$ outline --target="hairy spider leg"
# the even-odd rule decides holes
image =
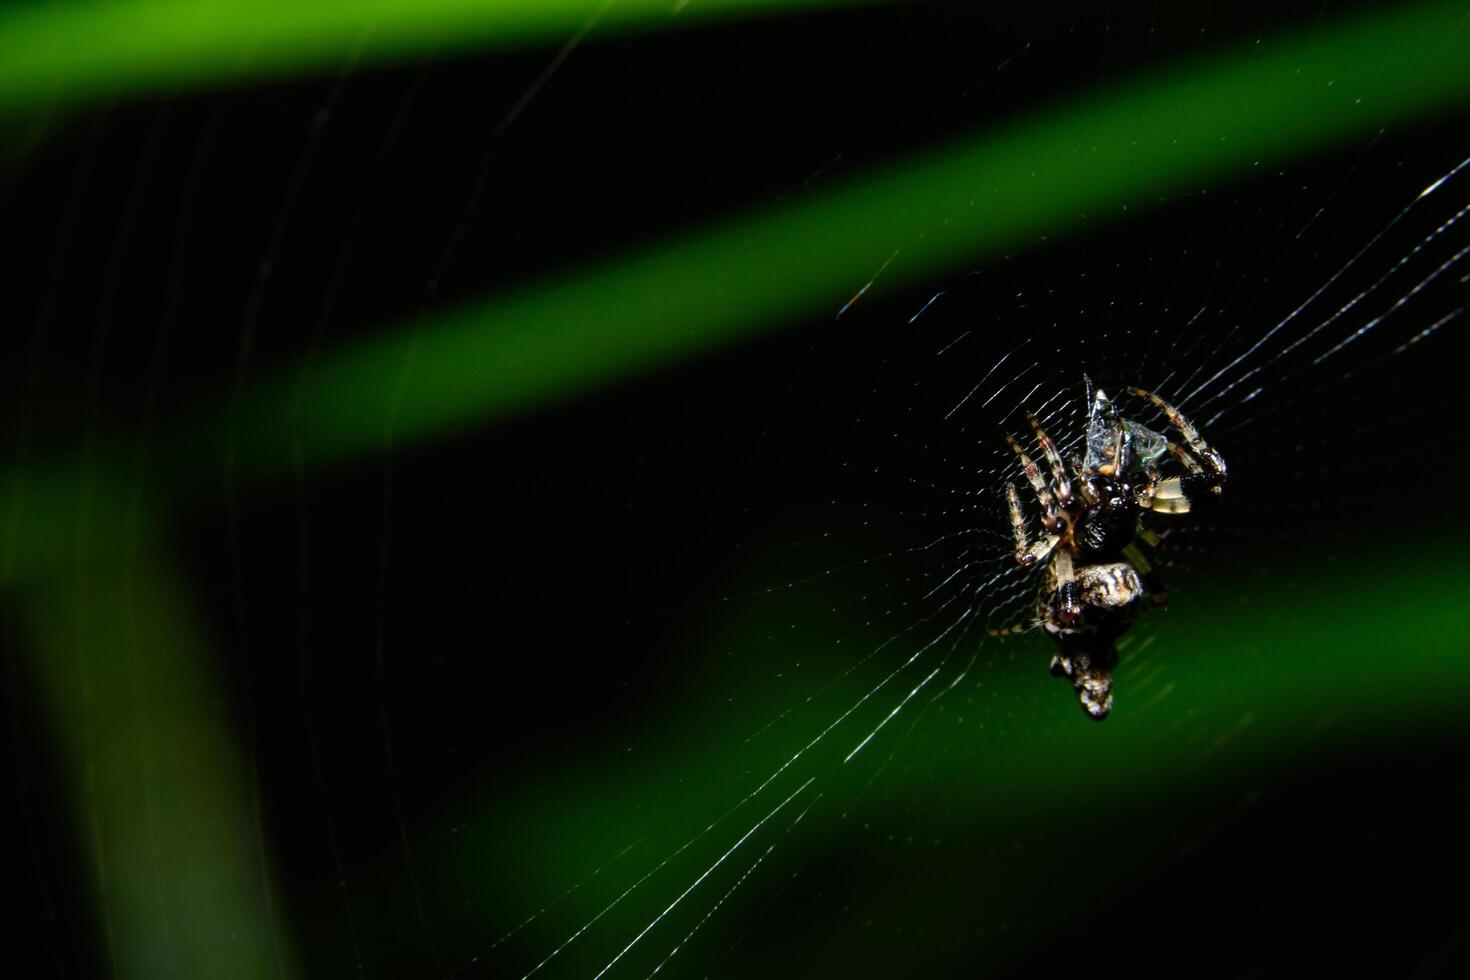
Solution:
[[[1161,480],[1157,471],[1149,470],[1150,481],[1145,496],[1148,508],[1156,512],[1172,514],[1187,513],[1192,510],[1192,502],[1188,491],[1185,486],[1185,477],[1173,477]],[[1213,482],[1213,489],[1218,494],[1219,488],[1212,475],[1207,475],[1203,466],[1196,457],[1181,445],[1169,441],[1168,450],[1187,470],[1192,483],[1210,486]]]
[[[1146,493],[1147,507],[1154,512],[1170,514],[1189,513],[1192,507],[1192,503],[1183,486],[1183,477],[1177,476],[1159,480],[1157,472],[1150,472],[1150,485]]]
[[[1220,494],[1226,474],[1226,463],[1218,452],[1207,445],[1192,424],[1175,408],[1156,395],[1142,388],[1130,388],[1130,393],[1147,400],[1163,413],[1169,425],[1179,432],[1196,458],[1210,474],[1207,488],[1214,494]],[[1182,450],[1174,450],[1177,457],[1184,458]],[[1191,472],[1197,472],[1192,466]]]
[[[1057,617],[1063,625],[1070,626],[1077,622],[1082,612],[1077,590],[1072,553],[1065,549],[1055,551],[1051,572],[1055,579],[1055,585],[1058,604]]]
[[[1056,535],[1044,536],[1034,542],[1028,542],[1026,522],[1017,491],[1014,484],[1007,483],[1007,496],[1013,531],[1016,543],[1016,558],[1019,564],[1028,566],[1049,555],[1059,539]]]
[[[1167,443],[1168,450],[1191,474],[1199,474],[1205,472],[1202,464],[1188,451],[1183,447],[1171,441]]]
[[[1097,498],[1088,479],[1082,479],[1079,483],[1080,494],[1084,502],[1089,506],[1096,504]],[[1069,460],[1073,471],[1081,476],[1086,476],[1083,461],[1074,456]]]
[[[1045,457],[1052,475],[1057,497],[1064,506],[1069,502],[1071,495],[1070,479],[1065,465],[1053,442],[1041,426],[1038,420],[1028,413],[1027,417]]]
[[[987,628],[987,635],[997,637],[1025,633],[1037,627],[1040,621],[1033,617],[1019,621],[1011,626],[1000,628]]]
[[[1007,434],[1005,437],[1008,444],[1019,457],[1026,477],[1041,503],[1043,510],[1043,525],[1048,533],[1056,533],[1060,524],[1055,500],[1037,466],[1025,452],[1013,436]]]
[[[1160,494],[1149,504],[1149,509],[1155,513],[1174,514],[1182,514],[1189,513],[1192,509],[1192,504],[1189,498],[1181,494],[1170,497],[1164,491],[1177,492],[1180,478],[1174,477],[1160,484]]]

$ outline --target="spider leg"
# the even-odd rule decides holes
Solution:
[[[1007,484],[1007,496],[1011,521],[1016,544],[1016,559],[1020,565],[1028,566],[1047,556],[1057,544],[1058,537],[1054,535],[1045,536],[1034,542],[1028,542],[1026,522],[1017,491],[1013,484]]]
[[[1084,502],[1090,506],[1097,503],[1097,498],[1091,484],[1086,479],[1079,481],[1079,491]],[[1085,473],[1083,461],[1074,457],[1069,460],[1074,473],[1081,474]]]
[[[1184,486],[1184,481],[1189,478],[1176,476],[1159,481],[1152,486],[1148,499],[1147,507],[1155,512],[1173,514],[1188,513],[1192,507],[1191,499]]]
[[[1050,574],[1054,577],[1055,603],[1053,618],[1059,626],[1070,627],[1080,619],[1082,611],[1075,580],[1075,575],[1071,552],[1065,549],[1055,552]]]
[[[1026,453],[1014,437],[1007,433],[1005,440],[1020,458],[1020,465],[1026,474],[1026,481],[1036,493],[1036,500],[1041,501],[1041,525],[1049,535],[1057,535],[1063,526],[1060,513],[1057,513],[1057,502],[1039,468]]]
[[[1133,388],[1129,391],[1136,396],[1147,400],[1163,413],[1169,425],[1181,434],[1188,446],[1189,453],[1178,447],[1171,446],[1171,451],[1191,469],[1191,476],[1197,477],[1188,490],[1196,493],[1206,490],[1219,495],[1226,476],[1226,465],[1222,455],[1206,444],[1194,426],[1175,408],[1156,395],[1141,388]],[[1200,467],[1191,466],[1185,458],[1189,454],[1193,455]]]
[[[1039,625],[1039,619],[1032,617],[1020,621],[1010,626],[1002,628],[987,628],[987,635],[995,637],[1020,634],[1027,632]]]
[[[1036,418],[1028,414],[1028,419],[1049,466],[1058,498],[1065,506],[1071,495],[1070,481],[1066,467],[1053,442],[1043,429]]]
[[[1194,456],[1183,447],[1173,442],[1168,442],[1168,451],[1192,474],[1204,474],[1204,467]]]
[[[1041,501],[1041,508],[1049,514],[1054,514],[1057,509],[1057,502],[1047,487],[1047,482],[1036,465],[1013,435],[1006,433],[1005,442],[1020,458],[1020,467],[1026,474],[1026,481],[1036,493],[1036,498]]]

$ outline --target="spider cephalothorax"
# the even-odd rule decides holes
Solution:
[[[1122,417],[1104,392],[1098,389],[1089,409],[1084,459],[1065,462],[1036,419],[1029,419],[1051,475],[1049,481],[1012,436],[1007,436],[1042,507],[1043,535],[1031,542],[1019,496],[1013,484],[1006,487],[1018,562],[1026,566],[1050,558],[1038,593],[1035,617],[992,634],[1022,632],[1040,625],[1056,642],[1051,672],[1070,679],[1087,715],[1103,720],[1112,708],[1112,670],[1118,659],[1116,644],[1145,605],[1163,606],[1168,597],[1142,550],[1158,546],[1160,538],[1141,523],[1145,511],[1172,514],[1186,513],[1203,494],[1220,494],[1226,475],[1225,461],[1178,411],[1152,393],[1134,387],[1130,393],[1155,405],[1185,444],[1172,443],[1166,436]],[[1185,471],[1165,478],[1157,466],[1168,455]]]

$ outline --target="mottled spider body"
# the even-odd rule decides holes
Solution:
[[[1103,720],[1112,708],[1112,671],[1118,660],[1116,645],[1145,605],[1163,606],[1168,596],[1144,556],[1143,547],[1157,547],[1160,538],[1143,526],[1143,513],[1185,514],[1202,495],[1220,493],[1227,473],[1224,460],[1177,410],[1142,388],[1129,391],[1156,406],[1183,440],[1183,445],[1170,442],[1166,436],[1121,417],[1104,392],[1098,390],[1090,405],[1085,457],[1067,464],[1034,417],[1030,422],[1050,472],[1049,481],[1013,437],[1007,436],[1042,507],[1043,536],[1031,542],[1016,486],[1006,487],[1019,564],[1026,565],[1050,559],[1038,593],[1035,617],[993,634],[1017,633],[1041,626],[1056,643],[1051,672],[1070,679],[1086,714]],[[1168,455],[1185,471],[1165,478],[1157,465]]]

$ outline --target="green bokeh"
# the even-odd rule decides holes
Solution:
[[[874,291],[905,285],[1027,244],[1086,220],[1113,220],[1209,182],[1284,162],[1386,126],[1402,126],[1470,99],[1470,61],[1453,39],[1462,4],[1432,4],[1320,28],[1293,41],[1230,51],[1079,98],[921,154],[839,186],[745,215],[502,295],[386,328],[379,337],[332,353],[313,366],[288,372],[247,395],[214,430],[228,429],[243,472],[284,473],[300,452],[308,466],[448,433],[642,375],[813,315],[832,314],[881,268]]]
[[[94,98],[153,93],[178,86],[235,85],[258,79],[306,73],[328,73],[346,64],[400,61],[430,53],[456,54],[561,42],[590,25],[605,33],[693,26],[710,21],[863,5],[877,0],[621,0],[195,0],[86,0],[58,3],[32,1],[9,4],[0,14],[0,107],[26,107]]]
[[[624,845],[637,840],[637,857],[579,889],[578,913],[547,917],[529,948],[551,952],[592,915],[665,858],[674,859],[619,904],[628,908],[560,954],[579,968],[597,968],[761,817],[812,778],[799,804],[740,848],[690,905],[706,910],[812,797],[823,795],[819,830],[780,843],[793,863],[823,865],[858,850],[878,868],[887,848],[901,859],[910,846],[902,831],[915,800],[923,800],[922,836],[973,847],[1036,833],[1062,835],[1084,807],[1086,824],[1132,827],[1107,841],[1111,864],[1147,866],[1153,841],[1168,828],[1170,810],[1215,785],[1241,784],[1334,749],[1360,749],[1444,730],[1461,722],[1470,703],[1470,619],[1462,609],[1470,578],[1460,550],[1440,543],[1414,553],[1365,551],[1333,568],[1286,565],[1252,581],[1211,581],[1214,592],[1177,597],[1165,612],[1151,613],[1125,644],[1116,682],[1117,709],[1104,725],[1084,718],[1066,684],[1047,676],[1048,642],[1040,635],[987,643],[980,652],[984,682],[964,685],[932,702],[920,730],[909,724],[956,671],[953,665],[849,763],[843,758],[937,662],[937,654],[916,662],[815,746],[806,747],[908,654],[895,648],[874,674],[849,677],[808,700],[831,676],[776,682],[815,654],[754,609],[749,631],[773,636],[638,734],[639,751],[547,774],[419,864],[430,878],[450,881],[459,868],[534,907],[607,862]],[[981,882],[935,881],[925,904],[942,908],[948,887],[958,908],[992,908],[1015,920],[1044,919],[1058,894],[1040,879],[1034,856],[1016,866],[998,858],[994,878]],[[709,928],[733,930],[713,950],[736,939],[754,907]],[[782,775],[728,815],[726,811],[800,751]],[[655,933],[648,945],[666,950],[688,922]],[[853,828],[854,812],[885,830],[870,835]],[[830,962],[844,963],[841,935],[831,935]]]
[[[226,453],[239,477],[278,475],[447,434],[660,370],[678,361],[778,329],[803,316],[834,312],[876,273],[875,293],[945,273],[1086,221],[1116,220],[1217,180],[1276,166],[1387,126],[1404,127],[1470,99],[1470,62],[1456,33],[1464,14],[1460,3],[1433,3],[1318,26],[1292,39],[1228,50],[1069,101],[780,205],[756,207],[741,216],[458,308],[436,309],[283,372],[182,427],[162,458],[175,461],[174,483],[185,486],[212,475],[216,449]],[[41,478],[64,484],[77,464],[60,461],[61,474]],[[189,469],[198,460],[210,461],[207,474]]]
[[[131,537],[136,551],[122,560],[93,561],[83,531],[70,538],[78,566],[75,575],[35,577],[8,595],[31,649],[30,669],[52,717],[54,737],[66,770],[63,786],[75,798],[78,844],[86,856],[101,942],[112,974],[121,977],[189,976],[278,977],[295,975],[292,928],[279,916],[265,834],[251,805],[251,773],[236,739],[239,733],[216,673],[219,660],[198,617],[197,602],[171,564],[142,537]],[[79,523],[116,516],[87,510]]]

